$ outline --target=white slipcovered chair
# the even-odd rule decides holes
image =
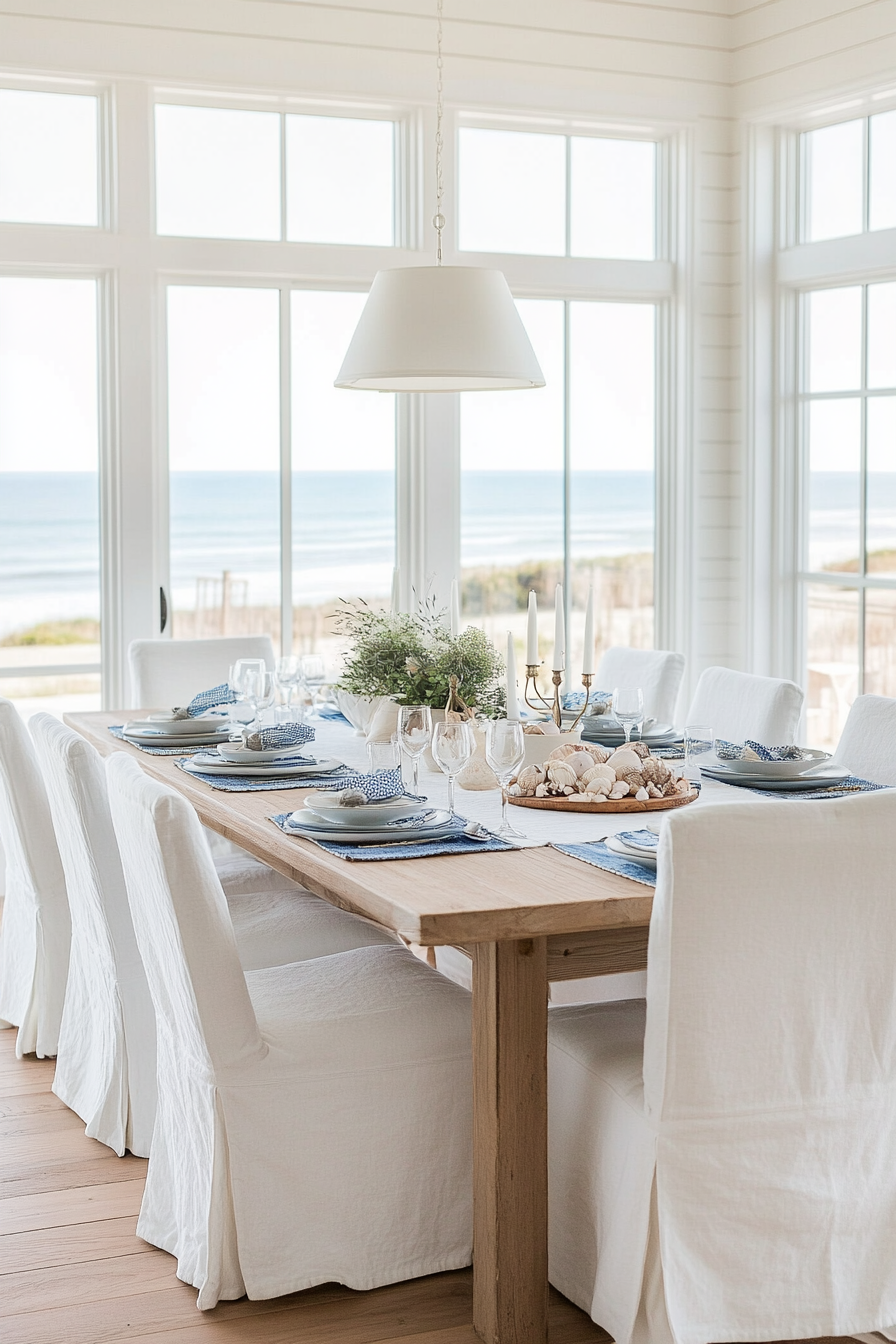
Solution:
[[[837,747],[833,754],[831,763],[848,769],[853,775],[879,784],[896,785],[896,699],[873,695],[858,696],[851,707]]]
[[[198,693],[227,681],[230,667],[239,658],[263,658],[268,669],[273,671],[275,666],[273,644],[268,635],[189,640],[159,639],[132,641],[128,650],[133,708],[160,709],[186,705]]]
[[[788,745],[794,742],[805,696],[801,688],[791,681],[748,674],[721,667],[710,667],[701,674],[683,726],[709,726],[717,738],[740,743],[749,738],[768,746]]]
[[[68,889],[72,926],[71,954],[53,1090],[86,1124],[86,1133],[122,1155],[126,1149],[139,1156],[149,1156],[156,1109],[156,1022],[134,934],[119,852],[112,823],[103,763],[93,746],[48,714],[34,715],[29,724],[44,773]],[[258,864],[259,872],[278,878],[279,887],[253,891],[250,870],[226,868],[224,887],[242,968],[252,970],[369,945],[396,942],[389,933],[330,905]],[[228,891],[227,871],[236,879]]]
[[[711,1340],[762,1340],[844,1336],[891,1327],[896,1320],[896,1128],[892,1123],[896,1090],[896,923],[893,919],[892,861],[896,791],[812,803],[787,800],[699,806],[670,814],[661,837],[649,949],[646,1001],[551,1009],[549,1030],[550,1280],[622,1344],[704,1344]]]
[[[16,1056],[34,1052],[40,1057],[56,1055],[70,952],[70,916],[63,872],[44,784],[34,757],[29,736],[13,703],[0,697],[0,841],[5,852],[5,896],[0,937],[0,1028],[17,1026]]]
[[[616,646],[607,649],[602,655],[595,675],[594,684],[596,689],[612,692],[616,687],[642,688],[645,715],[653,717],[660,723],[672,724],[675,720],[676,706],[685,666],[684,656],[673,652],[658,650],[642,650]]]
[[[198,1287],[201,1310],[246,1293],[253,1299],[273,1297],[332,1280],[360,1289],[464,1266],[471,1256],[470,997],[398,945],[372,947],[242,975],[222,890],[200,840],[199,823],[186,801],[145,775],[121,753],[107,761],[112,811],[138,941],[157,1015],[159,1108],[137,1235],[178,1257],[178,1276]]]

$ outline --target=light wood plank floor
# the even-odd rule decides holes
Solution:
[[[135,1232],[146,1162],[130,1156],[120,1159],[104,1146],[85,1137],[82,1122],[51,1093],[54,1062],[14,1058],[15,1031],[0,1031],[0,1343],[5,1344],[109,1344],[151,1337],[153,1344],[374,1344],[480,1344],[472,1328],[472,1274],[467,1269],[359,1294],[334,1284],[267,1302],[227,1302],[206,1313],[197,1312],[195,1290],[176,1279],[173,1258],[137,1239]],[[552,1294],[550,1344],[604,1344],[610,1338],[565,1299]]]

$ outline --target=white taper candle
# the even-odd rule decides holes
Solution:
[[[565,656],[566,650],[563,590],[562,585],[557,583],[555,593],[555,623],[554,646],[552,670],[561,671],[565,670]]]
[[[538,634],[537,601],[535,590],[530,590],[528,597],[527,650],[526,659],[528,667],[538,665]]]
[[[593,586],[590,586],[588,595],[585,618],[583,664],[582,671],[584,675],[594,674],[594,593]]]
[[[520,716],[517,689],[517,678],[515,650],[512,632],[507,633],[506,682],[506,715],[509,720],[519,721]]]

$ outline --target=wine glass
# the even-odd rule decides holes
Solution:
[[[259,721],[263,720],[264,712],[273,705],[276,694],[276,683],[275,676],[270,672],[265,670],[257,674],[254,699],[256,718]]]
[[[285,692],[285,701],[287,710],[291,710],[294,692],[301,676],[301,668],[300,659],[294,655],[278,657],[276,671],[278,684]]]
[[[230,688],[235,696],[239,705],[249,705],[254,720],[255,714],[255,708],[250,702],[250,691],[256,688],[258,677],[266,671],[264,659],[245,658],[236,660],[230,669],[229,682]],[[245,722],[239,714],[234,715],[238,723]]]
[[[315,719],[319,717],[316,710],[317,693],[324,683],[325,679],[325,667],[324,660],[320,655],[312,654],[306,654],[301,657],[301,671],[303,682],[310,693],[311,707],[310,718]]]
[[[502,809],[501,824],[496,835],[508,839],[522,839],[526,836],[510,824],[507,815],[507,787],[512,776],[525,759],[525,741],[521,724],[516,720],[498,719],[488,722],[486,738],[486,761],[499,780],[502,794]]]
[[[455,777],[474,754],[475,745],[471,729],[467,722],[441,722],[436,725],[432,743],[433,755],[440,768],[448,779],[448,790],[449,812],[452,819],[456,818],[455,803]]]
[[[398,730],[398,737],[402,749],[411,759],[413,767],[413,790],[417,793],[419,786],[419,760],[429,743],[432,732],[432,718],[430,706],[405,705],[399,707]]]
[[[623,725],[626,745],[630,742],[632,729],[636,726],[642,727],[644,718],[643,701],[643,693],[641,688],[616,688],[613,693],[613,712],[617,720]]]

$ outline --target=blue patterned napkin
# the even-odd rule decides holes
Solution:
[[[891,786],[879,785],[857,777],[849,776],[839,783],[828,785],[820,785],[818,789],[808,790],[764,789],[753,784],[741,783],[732,777],[722,780],[717,776],[713,776],[713,781],[729,786],[740,788],[771,798],[787,797],[807,800],[844,797],[863,792],[880,790]]]
[[[257,751],[302,745],[315,740],[315,729],[305,724],[296,722],[286,722],[256,729],[245,727],[242,732],[243,742],[247,749]]]
[[[563,699],[562,708],[567,711],[579,711],[586,702],[586,694],[583,690],[568,693]],[[591,690],[588,700],[589,708],[598,705],[609,707],[612,701],[612,693],[607,691]]]
[[[643,828],[635,831],[618,832],[615,838],[627,844],[650,850],[655,855],[659,842],[659,836],[656,832]]]
[[[196,718],[210,709],[224,705],[229,705],[237,703],[237,698],[227,682],[196,695],[187,707],[174,707],[172,711],[173,716],[179,718]]]
[[[457,817],[455,827],[457,834],[431,841],[389,842],[369,844],[338,843],[318,840],[310,841],[332,855],[351,861],[363,861],[415,859],[451,854],[466,854],[515,850],[516,846],[492,835],[490,840],[475,840],[463,834],[463,828],[467,823],[465,818]],[[295,838],[309,839],[287,825],[290,813],[272,816],[268,818],[285,833]]]
[[[552,844],[551,847],[594,866],[617,874],[651,887],[655,887],[657,879],[655,871],[633,859],[626,858],[613,852],[602,842],[587,842],[575,844]]]
[[[343,722],[350,726],[349,721],[341,711],[333,708],[321,707],[317,711],[320,718],[324,720],[336,722]]]
[[[344,765],[338,771],[318,776],[307,774],[299,776],[289,776],[262,778],[208,774],[192,769],[186,771],[189,777],[201,781],[216,790],[238,792],[271,791],[291,789],[312,789],[321,788],[332,790],[344,788],[346,779],[352,775]],[[183,757],[174,763],[182,770],[189,758]]]
[[[798,746],[790,745],[768,747],[752,740],[747,740],[742,744],[732,743],[718,738],[715,742],[715,752],[720,760],[742,760],[757,759],[768,762],[793,760],[798,761],[804,759],[802,750]]]
[[[108,731],[119,740],[125,740],[130,745],[149,754],[164,756],[183,756],[185,752],[198,752],[207,750],[207,746],[201,746],[191,747],[187,744],[176,746],[153,746],[141,743],[125,737],[123,725],[108,726]]]
[[[338,782],[334,782],[332,788],[340,790],[348,789],[357,790],[365,795],[368,802],[386,801],[404,796],[413,798],[420,796],[407,793],[400,768],[385,769],[369,774],[351,772],[346,775],[341,775]]]

